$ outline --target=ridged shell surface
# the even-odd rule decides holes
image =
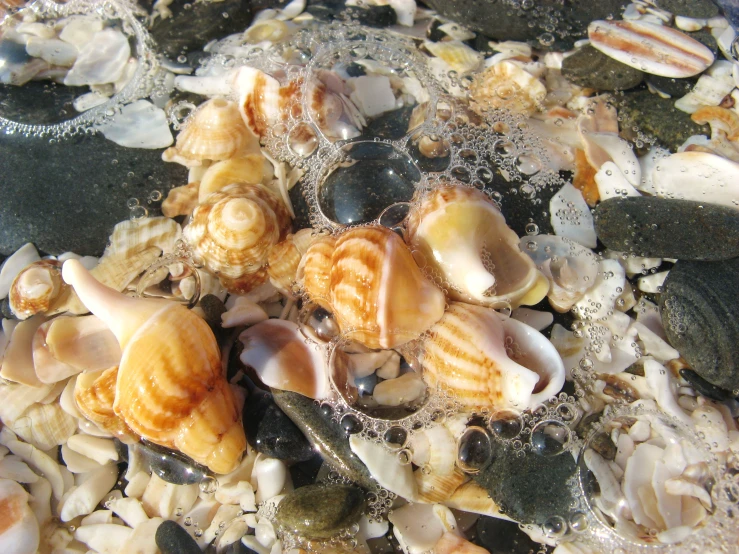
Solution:
[[[185,239],[191,244],[197,257],[214,273],[232,279],[237,279],[247,274],[256,272],[266,263],[269,250],[287,235],[290,227],[290,217],[282,201],[274,194],[262,185],[242,185],[229,186],[211,195],[194,210],[191,223],[183,231]]]
[[[131,430],[119,416],[115,414],[113,406],[115,399],[116,385],[119,367],[115,366],[108,369],[79,375],[76,381],[74,391],[74,398],[77,407],[84,417],[93,422],[105,430],[120,438],[133,437],[134,435]]]
[[[592,21],[588,28],[588,33],[592,46],[620,62],[650,74],[675,78],[684,78],[696,75],[710,67],[714,60],[714,56],[710,49],[684,33],[670,27],[639,21],[601,21]]]
[[[54,260],[41,260],[30,265],[19,273],[11,285],[9,293],[9,302],[11,310],[20,319],[25,319],[35,314],[48,311],[50,305],[60,293],[64,287],[60,272],[60,263]]]
[[[316,240],[308,249],[302,259],[298,269],[298,279],[306,293],[310,296],[311,300],[321,306],[330,310],[330,274],[333,254],[336,244],[336,237],[328,235]]]
[[[506,109],[512,112],[529,115],[535,112],[541,105],[547,93],[546,87],[535,77],[510,61],[502,61],[477,74],[470,88],[470,97],[473,101],[472,107],[477,110],[498,109]]]

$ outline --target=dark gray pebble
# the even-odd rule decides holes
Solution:
[[[492,554],[528,554],[539,551],[541,545],[535,542],[519,528],[518,523],[501,519],[481,515],[476,524],[476,538],[475,543],[485,548]]]
[[[618,61],[602,53],[589,44],[579,49],[573,54],[565,58],[562,63],[562,75],[571,82],[579,86],[607,91],[630,89],[640,84],[644,76],[642,72]]]
[[[693,201],[641,196],[643,197],[612,198],[601,202],[594,210],[595,229],[599,240],[612,250],[634,253],[639,256],[711,261],[729,259],[739,256],[739,211],[728,207]]]
[[[186,530],[174,521],[166,520],[158,526],[155,536],[155,542],[162,554],[201,554],[201,550],[193,537],[188,534]]]
[[[659,299],[662,322],[668,339],[698,375],[715,386],[732,391],[739,388],[739,285],[739,258],[717,262],[698,262],[679,260],[670,271],[663,285],[664,289]]]
[[[362,490],[356,487],[345,485],[310,485],[295,490],[285,496],[278,506],[275,518],[278,523],[299,533],[303,536],[310,539],[319,539],[330,538],[358,521],[362,513],[364,504],[364,496]]]
[[[687,381],[697,392],[715,401],[722,402],[729,400],[735,396],[733,391],[728,391],[714,385],[713,385],[701,377],[693,370],[684,368],[679,371],[681,377]]]
[[[205,315],[205,321],[212,327],[220,328],[222,323],[221,315],[226,312],[226,308],[224,304],[216,295],[209,294],[202,297],[199,302],[199,306],[203,311]]]
[[[711,18],[718,15],[718,7],[710,0],[655,0],[656,6],[677,16],[682,16],[691,18],[706,19]]]
[[[205,477],[209,475],[208,469],[181,453],[146,441],[143,441],[136,446],[139,455],[143,456],[153,473],[165,481],[178,485],[185,485],[198,483]]]

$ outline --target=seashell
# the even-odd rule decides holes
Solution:
[[[627,179],[615,163],[610,161],[603,164],[595,176],[595,181],[598,187],[598,192],[601,200],[607,200],[611,198],[621,198],[625,197],[642,196]]]
[[[45,318],[39,314],[17,324],[6,348],[0,370],[0,377],[7,380],[33,387],[40,387],[44,385],[36,375],[34,365],[32,353],[32,343],[34,335],[41,324],[45,322]]]
[[[448,500],[457,489],[467,480],[467,476],[456,466],[456,457],[457,447],[456,440],[450,431],[443,425],[436,425],[423,431],[428,441],[428,460],[421,470],[414,473],[418,489],[418,502],[437,503]]]
[[[120,343],[123,354],[117,377],[114,411],[138,435],[160,445],[179,450],[217,473],[228,473],[237,465],[246,443],[233,393],[222,373],[219,348],[210,328],[204,321],[181,305],[164,301],[127,297],[100,284],[76,261],[70,260],[64,263],[63,278],[71,285],[88,308],[109,326]]]
[[[15,421],[27,410],[34,404],[39,403],[47,397],[54,387],[50,385],[44,385],[37,387],[33,387],[25,385],[7,382],[0,387],[0,419],[6,424],[10,424]]]
[[[295,392],[316,399],[326,398],[330,393],[328,373],[324,354],[306,341],[297,324],[283,320],[267,320],[250,327],[238,336],[244,347],[240,357],[241,362],[253,368],[262,382],[271,387]]]
[[[50,304],[60,293],[64,287],[60,272],[61,264],[54,260],[43,260],[33,263],[21,271],[13,281],[9,294],[9,302],[11,310],[20,319],[25,319],[35,314],[48,311]]]
[[[403,552],[435,552],[434,546],[444,533],[449,531],[447,522],[442,519],[445,514],[440,514],[438,508],[444,508],[437,505],[422,504],[412,502],[394,510],[388,516],[389,522],[393,524],[393,532]],[[454,519],[452,514],[451,519]]]
[[[192,246],[196,257],[211,271],[219,276],[234,279],[256,272],[266,263],[269,251],[272,246],[285,238],[290,228],[290,217],[280,199],[262,185],[234,184],[212,194],[194,210],[191,221],[184,230],[184,237]]]
[[[410,246],[432,271],[438,271],[450,287],[449,298],[487,306],[499,306],[507,303],[514,307],[523,304],[536,304],[545,296],[548,285],[529,257],[522,253],[518,245],[518,237],[506,224],[500,211],[485,194],[475,189],[461,185],[444,185],[435,189],[411,210],[407,224],[407,239]]]
[[[239,69],[233,79],[235,89],[239,94],[238,110],[243,121],[248,129],[257,137],[264,137],[271,126],[286,118],[291,103],[297,96],[299,86],[298,82],[291,82],[289,86],[281,87],[279,81],[273,77],[259,70],[246,66]]]
[[[450,40],[452,41],[436,42],[425,41],[423,46],[434,56],[443,60],[455,71],[461,75],[472,72],[478,69],[484,56],[459,40]]]
[[[473,102],[472,106],[475,111],[486,111],[492,109],[506,109],[512,112],[529,115],[535,112],[542,103],[547,93],[546,87],[539,80],[511,61],[503,61],[486,69],[477,75],[470,88],[470,97]]]
[[[0,504],[3,508],[0,514],[0,541],[3,545],[3,551],[7,554],[25,554],[37,551],[40,541],[39,524],[33,512],[29,506],[30,495],[25,491],[21,485],[9,479],[0,479]]]
[[[665,26],[639,21],[601,21],[590,22],[588,33],[592,46],[607,55],[629,66],[654,75],[676,78],[684,78],[696,75],[707,69],[714,61],[714,56],[709,48],[679,31]]]
[[[682,152],[670,156],[659,161],[655,166],[652,177],[655,194],[660,197],[682,199],[717,204],[739,209],[739,164],[733,162],[713,154],[701,152]]]
[[[375,480],[384,488],[410,501],[417,499],[417,487],[413,474],[411,464],[402,464],[395,453],[390,452],[382,444],[361,438],[359,434],[354,434],[349,437],[349,442],[351,450],[365,465]]]
[[[162,204],[162,212],[165,217],[169,218],[173,218],[180,215],[189,215],[198,203],[200,182],[196,181],[183,186],[172,188]]]
[[[332,235],[326,235],[315,240],[303,256],[298,267],[297,278],[300,285],[310,296],[313,302],[330,311],[330,276],[333,254],[336,247],[336,237]]]
[[[111,367],[109,369],[81,374],[77,377],[74,389],[74,399],[77,408],[85,418],[95,423],[103,429],[120,438],[131,438],[136,436],[121,418],[116,415],[114,407],[118,371],[118,367]]]
[[[265,320],[269,319],[269,316],[263,308],[257,304],[244,297],[238,297],[234,305],[221,315],[222,326],[224,329],[242,326],[250,326]]]
[[[449,22],[439,26],[437,29],[444,33],[451,38],[456,40],[463,41],[474,39],[477,35],[465,27],[453,22]],[[496,48],[497,49],[501,48],[499,44]],[[530,55],[531,49],[529,48],[528,52]],[[526,43],[517,43],[521,45]]]
[[[701,76],[690,91],[682,97],[675,101],[675,107],[684,112],[692,114],[702,107],[707,106],[719,106],[727,95],[731,94],[734,89],[736,84],[732,75],[732,64],[724,60],[720,60],[713,65],[706,73]]]
[[[356,227],[343,232],[335,241],[329,262],[328,255],[332,245],[332,240],[319,240],[308,249],[303,269],[303,287],[310,298],[320,305],[326,305],[334,314],[339,327],[353,339],[371,348],[393,348],[418,337],[442,316],[445,302],[443,293],[422,274],[402,239],[392,231],[383,227]],[[324,272],[324,276],[315,278],[319,272]]]
[[[134,530],[123,525],[108,523],[96,523],[79,526],[74,532],[74,536],[75,540],[85,544],[94,551],[104,554],[112,554],[117,551],[118,545],[125,545],[132,537]],[[116,548],[110,548],[113,544]]]
[[[63,500],[60,505],[60,518],[63,522],[67,522],[81,515],[87,515],[93,512],[97,506],[106,496],[115,485],[118,475],[117,465],[112,462],[93,471],[81,485],[73,489]]]
[[[230,294],[243,295],[258,288],[268,282],[268,273],[266,267],[262,267],[252,273],[248,273],[239,277],[234,279],[223,276],[220,277],[220,283]]]
[[[268,168],[272,166],[262,154],[249,154],[243,157],[227,159],[211,165],[202,176],[199,189],[198,202],[203,203],[209,195],[222,189],[226,186],[237,183],[252,184],[260,184],[269,175]]]
[[[485,549],[476,545],[453,533],[446,531],[434,546],[433,551],[437,554],[485,554],[489,552]]]
[[[77,421],[64,411],[58,403],[54,402],[49,404],[35,404],[25,411],[14,421],[5,422],[13,431],[25,441],[45,451],[65,443],[77,430]]]
[[[572,240],[588,248],[595,248],[597,244],[597,238],[592,214],[579,190],[568,182],[550,199],[550,220],[555,234]]]
[[[392,379],[388,379],[377,384],[374,388],[372,396],[375,401],[382,406],[397,406],[406,405],[422,399],[427,389],[426,385],[420,376],[414,372],[408,372],[399,377]]]
[[[266,41],[275,43],[280,41],[289,35],[289,28],[285,22],[274,19],[270,19],[257,22],[250,26],[244,33],[244,41],[248,44],[257,44]]]
[[[516,320],[501,321],[499,315],[492,309],[456,302],[450,304],[441,320],[428,331],[428,336],[423,340],[421,359],[424,380],[432,387],[443,385],[456,393],[456,399],[468,410],[499,408],[513,408],[521,411],[543,401],[560,390],[564,383],[565,371],[561,358],[549,341],[535,330]]]
[[[233,157],[250,146],[256,139],[248,130],[241,119],[237,104],[222,98],[215,98],[205,102],[189,117],[183,130],[179,133],[175,146],[165,150],[162,156],[164,161],[173,161],[176,156],[189,162],[193,165],[200,165],[205,160],[219,161],[228,159]]]
[[[40,257],[35,247],[32,243],[26,243],[9,257],[4,262],[0,271],[0,298],[4,298],[8,296],[12,284],[18,274],[25,268],[31,264],[40,260]]]
[[[107,257],[120,254],[127,258],[139,253],[153,246],[157,247],[165,254],[173,252],[176,240],[181,236],[182,231],[178,223],[167,217],[149,217],[136,220],[126,220],[116,224],[110,237],[101,262]]]
[[[641,185],[641,167],[629,143],[616,134],[608,132],[587,132],[580,125],[580,133],[588,163],[594,168],[600,170],[606,162],[612,162],[616,165],[619,171],[628,182],[635,186]]]
[[[295,234],[291,234],[283,241],[272,247],[268,255],[268,265],[267,269],[270,281],[282,294],[292,297],[294,287],[297,282],[298,268],[303,257],[314,240],[313,229],[302,229]]]
[[[597,204],[599,197],[597,185],[594,178],[597,171],[588,161],[584,151],[581,149],[575,149],[575,165],[572,183],[574,187],[580,191],[588,206],[593,207]]]
[[[739,116],[735,111],[716,106],[705,106],[700,108],[691,115],[691,119],[699,125],[710,124],[712,139],[722,134],[730,141],[734,141],[739,140]]]

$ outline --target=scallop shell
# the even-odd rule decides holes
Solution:
[[[428,336],[423,341],[421,359],[424,378],[431,388],[441,384],[456,393],[456,398],[466,409],[473,410],[509,408],[523,410],[534,405],[559,392],[564,383],[565,371],[561,358],[549,341],[531,327],[512,319],[502,322],[500,316],[492,309],[457,302],[451,303],[441,320],[428,331]]]
[[[343,232],[337,239],[331,255],[327,298],[324,279],[312,281],[307,278],[325,270],[330,242],[320,241],[311,247],[306,254],[304,287],[311,299],[318,303],[327,302],[334,314],[339,327],[353,339],[371,348],[392,348],[416,338],[442,317],[445,301],[444,294],[422,274],[403,240],[392,231],[383,227],[356,227]],[[321,248],[321,256],[310,256],[317,245]]]
[[[654,75],[676,78],[684,78],[696,75],[709,68],[715,59],[711,50],[696,40],[677,30],[666,26],[638,21],[601,21],[590,22],[588,33],[592,46],[616,60],[629,66]]]
[[[445,61],[452,69],[460,74],[468,73],[476,70],[482,62],[483,58],[481,54],[459,40],[451,40],[453,41],[435,42],[425,41],[424,46],[432,55]]]
[[[287,296],[293,296],[293,290],[297,280],[298,267],[303,256],[307,251],[314,239],[313,229],[302,229],[295,234],[288,235],[287,239],[275,245],[270,251],[268,257],[268,272],[270,280],[275,287]]]
[[[166,199],[162,202],[162,212],[165,217],[169,218],[173,218],[180,215],[189,215],[198,203],[199,188],[200,182],[196,181],[183,186],[173,188],[169,192]]]
[[[77,261],[71,260],[64,263],[63,274],[65,281],[72,285],[85,305],[109,326],[120,343],[123,354],[117,377],[114,411],[136,434],[158,444],[179,450],[217,473],[228,473],[236,467],[246,446],[246,442],[235,398],[222,372],[219,347],[211,330],[203,320],[179,304],[158,300],[128,297],[100,284]]]
[[[238,183],[253,184],[261,184],[267,174],[266,167],[269,163],[265,157],[260,154],[249,154],[243,157],[233,158],[215,163],[207,169],[200,182],[198,201],[202,204],[209,195],[220,190],[229,185]]]
[[[546,87],[535,77],[511,61],[503,61],[490,67],[478,74],[470,87],[470,97],[473,102],[472,106],[478,111],[493,109],[506,109],[513,112],[529,115],[535,112],[542,103],[547,93]]]
[[[410,211],[407,226],[407,241],[432,270],[439,271],[450,287],[449,296],[453,299],[488,306],[499,306],[507,302],[514,307],[523,304],[536,304],[546,295],[546,281],[529,258],[519,248],[517,235],[507,226],[501,213],[485,194],[470,187],[459,185],[444,185],[435,189]]]
[[[235,103],[221,98],[214,98],[201,105],[189,118],[184,128],[178,136],[175,146],[167,149],[163,154],[164,161],[172,161],[177,157],[190,161],[195,165],[199,165],[205,160],[219,161],[231,158],[247,148],[256,140],[241,120],[238,107]]]
[[[121,418],[114,413],[114,405],[118,372],[117,366],[105,370],[81,374],[77,377],[74,390],[74,398],[77,407],[84,417],[95,423],[103,429],[120,438],[136,436]]]
[[[192,246],[195,254],[209,270],[218,275],[232,279],[239,279],[247,274],[257,272],[266,262],[270,248],[285,237],[290,227],[290,216],[279,198],[262,185],[234,184],[210,195],[205,202],[197,207],[193,213],[191,223],[184,229],[184,237]]]
[[[12,282],[9,294],[9,302],[11,310],[20,319],[25,319],[35,314],[48,311],[50,305],[59,295],[64,287],[60,272],[61,264],[55,260],[43,260],[33,263],[21,271]]]

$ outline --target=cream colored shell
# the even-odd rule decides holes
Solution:
[[[61,264],[55,260],[41,260],[31,264],[22,270],[12,282],[9,293],[9,305],[14,314],[20,319],[25,319],[37,313],[47,312],[54,300],[58,297],[65,287],[60,274]]]
[[[506,109],[512,112],[527,115],[534,113],[541,105],[547,94],[546,88],[541,81],[511,61],[504,60],[486,69],[477,75],[470,87],[470,95],[473,109],[480,111],[491,109]]]

